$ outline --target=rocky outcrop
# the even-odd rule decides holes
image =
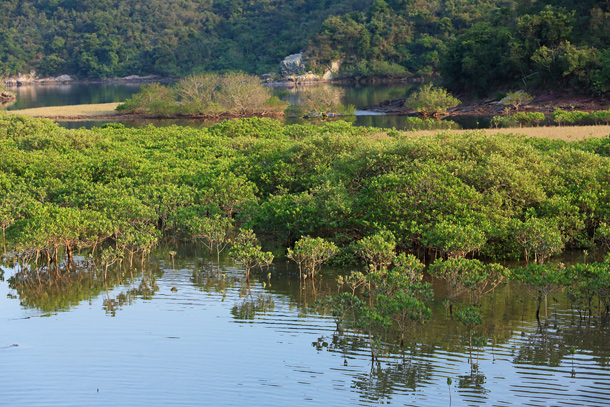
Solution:
[[[10,92],[9,92],[4,91],[0,93],[0,103],[3,104],[7,104],[11,102],[16,99],[16,95]]]
[[[20,74],[15,77],[8,78],[3,81],[8,86],[36,85],[43,84],[68,83],[73,81],[72,77],[68,75],[61,75],[56,77],[52,77],[42,78],[37,77],[35,71],[24,75]]]
[[[283,76],[302,75],[301,74],[305,73],[305,66],[302,52],[297,54],[293,54],[286,57],[280,63],[280,71]]]
[[[335,79],[341,65],[341,61],[333,61],[323,74],[319,75],[305,71],[305,58],[302,53],[287,56],[280,64],[280,69],[282,77],[279,82],[287,83],[286,82],[295,84],[319,82],[321,81],[326,82]]]

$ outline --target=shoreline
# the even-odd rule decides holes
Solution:
[[[558,93],[550,92],[536,96],[530,103],[523,105],[518,109],[500,103],[497,99],[491,98],[473,101],[459,94],[455,97],[463,100],[462,104],[448,110],[443,117],[462,116],[486,116],[509,115],[518,112],[538,112],[549,114],[559,109],[569,111],[583,111],[588,112],[606,110],[610,109],[610,100],[604,97],[598,97],[582,95],[578,95],[571,93]],[[375,105],[364,106],[362,110],[395,115],[419,116],[417,112],[404,106],[405,98],[385,100]]]
[[[54,106],[33,108],[17,110],[9,110],[5,113],[12,115],[22,115],[30,117],[43,118],[59,121],[68,121],[91,120],[144,119],[174,120],[179,119],[212,120],[238,119],[239,118],[256,117],[279,118],[284,117],[284,113],[272,112],[267,112],[243,115],[227,113],[208,115],[176,115],[171,117],[133,114],[127,114],[116,111],[116,107],[123,103],[117,102],[112,103],[72,105]]]
[[[284,114],[266,114],[242,116],[235,115],[189,116],[162,117],[163,118],[140,115],[127,115],[113,110],[121,103],[106,103],[104,104],[75,105],[46,107],[7,111],[6,114],[45,118],[57,121],[65,121],[139,119],[183,119],[216,120],[250,117],[259,117],[282,118]],[[403,131],[414,137],[432,135],[441,132],[471,132],[482,131],[488,134],[519,134],[529,137],[537,137],[553,139],[562,139],[568,141],[576,141],[588,138],[601,138],[610,136],[610,125],[592,125],[590,126],[550,126],[483,129],[439,130],[425,130]]]

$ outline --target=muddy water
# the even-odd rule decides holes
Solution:
[[[437,282],[432,322],[412,332],[403,349],[393,342],[381,344],[383,355],[379,363],[371,363],[366,338],[356,333],[336,333],[334,320],[309,308],[323,294],[337,292],[332,271],[314,285],[298,283],[294,271],[284,262],[275,263],[270,272],[246,284],[239,268],[223,262],[220,272],[209,272],[210,265],[191,248],[178,252],[174,273],[166,251],[159,250],[143,275],[117,271],[106,284],[92,273],[55,285],[53,289],[18,290],[10,288],[8,280],[17,269],[4,267],[4,281],[0,282],[0,402],[1,406],[46,406],[123,405],[138,406],[197,405],[283,406],[287,405],[360,406],[387,404],[414,406],[500,406],[610,405],[610,351],[608,326],[597,316],[582,322],[562,295],[549,301],[548,324],[538,325],[534,318],[534,302],[514,286],[505,287],[483,301],[484,324],[478,328],[482,343],[469,354],[467,331],[446,316],[442,300],[442,285]]]

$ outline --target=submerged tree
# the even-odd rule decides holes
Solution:
[[[375,272],[387,267],[391,264],[395,257],[396,238],[390,231],[383,230],[366,237],[357,242],[356,249],[357,253],[365,260],[369,272]]]
[[[336,245],[332,242],[328,242],[322,238],[314,238],[307,236],[299,240],[295,244],[294,249],[288,249],[287,253],[287,257],[298,264],[300,278],[307,277],[313,278],[320,270],[323,264],[336,253],[337,249]]]
[[[542,264],[553,255],[561,252],[565,246],[562,235],[555,221],[533,217],[529,217],[524,223],[517,220],[513,221],[512,227],[515,240],[522,248],[524,252],[526,263],[532,259],[537,263]]]
[[[565,270],[562,266],[558,266],[549,264],[541,264],[533,263],[525,267],[513,270],[513,278],[517,281],[523,284],[527,291],[533,296],[536,301],[536,319],[540,323],[540,309],[543,301],[545,305],[545,319],[548,320],[547,298],[549,294],[565,286],[568,282]]]
[[[272,253],[268,252],[263,252],[257,238],[253,231],[249,229],[245,229],[240,231],[238,235],[235,239],[234,243],[229,252],[232,259],[237,262],[240,262],[245,269],[246,280],[249,280],[249,276],[252,269],[268,267],[272,262],[274,257]]]
[[[482,318],[478,310],[474,305],[463,310],[455,312],[455,315],[459,322],[465,326],[468,330],[469,338],[470,360],[472,364],[472,354],[473,336],[475,327],[482,324]]]
[[[469,292],[475,306],[478,304],[482,297],[503,282],[509,275],[509,270],[498,264],[485,264],[480,261],[475,259],[455,258],[451,258],[446,260],[439,259],[432,264],[429,269],[429,273],[447,282],[447,299],[450,317],[453,315],[453,306],[457,298]]]
[[[116,240],[117,247],[126,252],[129,256],[129,267],[131,271],[133,267],[133,259],[135,255],[139,254],[142,264],[143,264],[146,257],[157,244],[161,236],[161,232],[152,225],[145,224],[132,227],[126,227]]]
[[[212,217],[195,217],[190,220],[190,234],[196,241],[202,243],[209,251],[210,259],[214,253],[215,251],[218,268],[220,255],[230,243],[230,236],[233,226],[233,221],[229,218],[218,214]]]
[[[417,324],[422,324],[431,318],[432,312],[430,308],[426,306],[424,301],[420,300],[404,290],[399,290],[392,296],[378,295],[375,301],[375,311],[388,317],[391,321],[395,323],[400,333],[400,345],[404,347],[405,334],[408,328]]]
[[[470,223],[462,224],[442,220],[437,222],[426,232],[421,240],[428,247],[433,248],[439,252],[444,256],[451,258],[456,258],[465,257],[469,254],[479,250],[486,244],[486,237],[484,232],[478,227]]]

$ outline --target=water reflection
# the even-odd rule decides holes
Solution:
[[[265,314],[273,311],[275,305],[272,296],[260,294],[256,296],[250,295],[238,302],[231,308],[231,314],[237,319],[241,321],[246,320],[254,320],[258,314]]]
[[[412,362],[411,361],[403,362],[395,362],[384,364],[377,363],[372,366],[370,372],[357,375],[353,381],[353,387],[357,392],[362,400],[369,402],[381,402],[394,399],[394,395],[414,393],[419,388],[424,386],[431,381],[433,373],[432,363],[428,360]]]
[[[130,97],[140,89],[140,84],[63,84],[39,86],[21,86],[12,88],[9,90],[17,95],[15,103],[10,105],[6,110],[15,110],[40,107],[104,103],[123,102]]]
[[[514,363],[523,364],[543,365],[548,366],[559,366],[567,352],[564,342],[563,336],[539,324],[537,330],[530,334],[522,333],[523,340],[519,344],[515,351]]]
[[[103,307],[112,316],[116,315],[116,311],[124,305],[133,303],[132,298],[136,296],[145,299],[150,299],[152,295],[158,288],[155,283],[156,279],[163,275],[161,268],[150,265],[140,268],[141,273],[121,266],[111,267],[105,273],[92,257],[75,258],[71,264],[55,268],[50,265],[40,265],[33,262],[28,265],[12,263],[16,270],[8,280],[10,290],[15,290],[22,306],[28,308],[35,308],[47,313],[51,312],[66,311],[84,301],[90,301],[104,293]],[[134,285],[137,278],[141,278],[138,287],[111,298],[110,291],[126,284]]]
[[[0,322],[0,351],[5,362],[0,379],[14,388],[2,390],[5,405],[41,405],[43,399],[55,405],[70,404],[61,396],[49,399],[49,391],[29,388],[23,379],[41,369],[65,378],[75,364],[62,365],[51,352],[42,359],[35,349],[50,345],[61,350],[59,357],[68,353],[87,371],[115,372],[110,383],[99,376],[93,387],[111,388],[117,397],[105,395],[106,399],[83,404],[160,405],[131,378],[151,381],[173,399],[163,403],[195,405],[204,397],[229,404],[273,405],[308,400],[327,405],[374,405],[382,403],[424,406],[448,405],[451,393],[453,405],[560,405],[569,403],[594,406],[610,405],[610,346],[607,339],[610,329],[606,320],[596,315],[582,323],[563,293],[553,305],[548,326],[535,322],[533,300],[517,301],[523,294],[517,286],[503,287],[482,302],[483,323],[475,336],[482,338],[469,356],[468,331],[456,321],[445,316],[441,288],[435,283],[438,299],[432,304],[435,319],[411,332],[402,348],[397,334],[390,334],[380,346],[380,362],[371,363],[368,337],[356,331],[336,332],[332,318],[311,308],[316,300],[338,291],[333,271],[327,277],[299,283],[297,271],[283,261],[275,264],[270,273],[252,277],[248,285],[241,270],[224,261],[214,266],[193,247],[176,248],[175,263],[170,262],[169,248],[161,248],[151,260],[132,272],[123,267],[110,268],[106,279],[95,267],[86,269],[82,258],[79,269],[57,277],[54,270],[42,270],[39,281],[35,271],[5,266],[9,282],[0,284],[0,290],[16,298],[0,298],[0,306],[6,311]],[[15,324],[18,318],[31,315],[34,309],[41,315],[53,313],[53,318],[34,318]],[[35,339],[42,328],[46,331],[58,324],[57,333],[48,335],[39,344]],[[70,383],[52,380],[48,383],[71,395]],[[72,336],[88,343],[82,354],[76,351]],[[32,335],[13,337],[25,324],[32,327]],[[120,358],[103,352],[110,342],[114,352],[121,348]],[[105,360],[102,368],[87,360],[89,356]],[[27,370],[20,371],[30,356],[37,362]],[[195,385],[205,386],[206,395],[192,391]],[[12,303],[20,303],[20,310],[11,311]],[[168,388],[154,378],[163,376]],[[181,338],[168,344],[166,338]],[[86,380],[86,374],[75,381]]]

